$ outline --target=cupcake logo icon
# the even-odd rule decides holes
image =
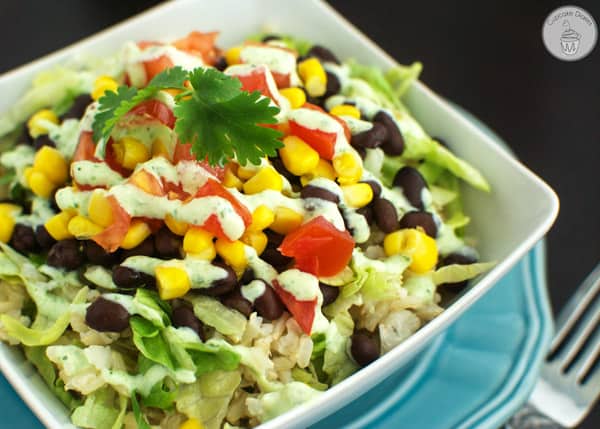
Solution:
[[[575,55],[579,49],[579,45],[581,37],[581,34],[572,29],[568,20],[564,20],[562,25],[564,29],[561,35],[560,39],[562,51],[565,55]]]
[[[551,12],[545,21],[542,30],[542,36],[545,47],[555,58],[565,61],[575,61],[583,58],[590,54],[594,48],[597,40],[597,27],[594,18],[585,10],[576,6],[563,6]]]

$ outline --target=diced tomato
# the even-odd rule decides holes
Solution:
[[[96,146],[93,140],[93,132],[83,131],[80,135],[78,144],[73,157],[73,162],[85,160],[89,161],[96,160],[95,155]]]
[[[154,175],[143,169],[137,171],[129,177],[128,182],[133,185],[137,187],[146,193],[157,196],[162,196],[167,195],[161,183]]]
[[[306,102],[302,107],[302,108],[306,108],[319,111],[324,113],[326,114],[338,122],[342,127],[344,131],[345,136],[348,141],[350,141],[351,137],[351,132],[346,122],[341,118],[337,116],[329,114],[329,113],[319,106],[311,103]]]
[[[272,99],[274,99],[274,97],[270,90],[268,86],[266,73],[269,71],[262,67],[258,67],[248,74],[244,75],[236,75],[242,84],[242,89],[249,92],[258,91],[263,95]]]
[[[236,212],[242,219],[246,227],[251,223],[252,219],[251,214],[245,206],[241,204],[238,200],[221,185],[216,181],[212,179],[208,179],[206,183],[198,190],[195,196],[196,198],[210,196],[217,196],[225,199],[230,202]],[[224,233],[217,216],[212,214],[202,226],[219,238],[228,238]]]
[[[148,82],[155,76],[165,70],[174,66],[173,62],[165,54],[159,57],[151,60],[145,61],[143,63],[145,69]]]
[[[108,252],[113,252],[118,249],[129,229],[131,218],[127,212],[121,207],[115,197],[111,195],[107,197],[112,209],[113,219],[113,223],[102,232],[92,237],[92,240],[102,247]]]
[[[351,258],[355,242],[347,230],[340,231],[323,217],[320,216],[304,224],[286,236],[278,249],[283,255],[295,258],[295,262],[298,269],[319,276],[331,276],[335,275],[348,265]]]
[[[211,166],[207,160],[202,161],[198,161],[194,155],[191,150],[192,145],[189,143],[177,143],[175,147],[174,154],[174,163],[176,164],[181,161],[195,161],[206,170],[222,182],[225,172],[225,168],[218,166]]]
[[[285,74],[274,72],[272,72],[273,77],[278,88],[286,88],[290,87],[290,75],[289,73]]]
[[[196,31],[191,32],[185,37],[174,42],[173,45],[178,49],[186,51],[192,54],[200,56],[204,62],[211,65],[215,64],[217,57],[217,50],[215,46],[215,41],[219,33],[215,32],[204,33]]]
[[[158,100],[148,100],[139,104],[127,113],[131,115],[148,116],[157,120],[172,129],[175,124],[175,117],[169,106]]]
[[[304,333],[310,336],[318,302],[317,296],[312,300],[305,301],[299,300],[292,294],[286,290],[274,279],[273,284],[275,291],[294,318]]]
[[[289,122],[290,133],[297,136],[308,144],[319,153],[321,157],[327,160],[332,160],[334,153],[335,143],[337,138],[337,134],[323,131],[319,129],[311,129],[299,124],[291,119]]]

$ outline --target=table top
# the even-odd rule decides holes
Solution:
[[[401,63],[420,61],[425,65],[421,79],[435,91],[468,110],[498,133],[524,163],[553,187],[561,200],[561,211],[555,225],[548,235],[548,282],[554,311],[559,311],[576,287],[600,260],[600,185],[597,169],[600,164],[600,134],[598,127],[600,116],[600,46],[586,58],[573,63],[556,60],[545,48],[541,36],[542,25],[549,12],[564,4],[556,1],[528,2],[509,0],[490,2],[401,2],[344,0],[331,0],[331,4],[386,51]],[[0,39],[4,49],[0,61],[0,73],[67,45],[157,4],[157,0],[46,2],[31,0],[3,0],[0,4]],[[577,4],[585,9],[600,23],[600,2],[579,0]],[[581,428],[600,427],[600,406],[597,407]]]

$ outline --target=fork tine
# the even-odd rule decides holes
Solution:
[[[588,340],[600,322],[600,300],[596,300],[590,305],[589,305],[586,313],[584,313],[579,324],[571,334],[564,346],[564,350],[556,356],[561,360],[560,366],[562,370],[567,372],[572,364],[586,345]]]
[[[551,344],[549,355],[551,359],[581,317],[586,311],[590,302],[598,292],[600,285],[600,262],[588,276],[561,312],[557,322],[558,330]]]
[[[577,368],[573,368],[576,370],[576,377],[577,381],[581,383],[588,374],[591,369],[598,359],[600,355],[600,330],[597,330],[589,345],[590,352],[580,358],[580,363],[577,364]],[[600,365],[596,371],[600,373]]]

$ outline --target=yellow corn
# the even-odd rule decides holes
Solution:
[[[192,418],[187,420],[179,426],[179,429],[205,429],[205,427],[198,419]]]
[[[92,222],[105,228],[109,226],[113,223],[113,210],[111,205],[102,191],[96,190],[91,195],[88,206],[88,216]]]
[[[273,222],[275,218],[274,212],[266,205],[261,205],[256,208],[252,214],[252,223],[247,227],[248,231],[256,232],[261,231],[269,227]]]
[[[140,244],[151,234],[151,230],[147,223],[138,219],[134,219],[131,223],[127,232],[120,246],[121,248],[128,249],[132,249]]]
[[[342,104],[343,105],[338,105],[332,108],[329,112],[330,114],[338,116],[348,116],[353,117],[360,120],[361,115],[360,111],[355,106]]]
[[[349,206],[353,208],[360,208],[365,206],[370,203],[373,198],[373,192],[371,187],[366,183],[357,183],[355,184],[342,186],[341,188],[343,192],[345,202]]]
[[[14,218],[8,213],[0,213],[0,242],[7,243],[11,238],[14,230],[15,222]]]
[[[41,172],[51,181],[58,185],[63,185],[68,178],[68,164],[60,152],[56,149],[49,146],[43,146],[35,155],[33,167],[35,171]]]
[[[58,241],[66,239],[73,238],[73,234],[68,230],[69,221],[75,216],[76,212],[71,210],[67,210],[59,213],[48,219],[44,225],[47,231],[54,239]]]
[[[318,163],[315,169],[307,174],[304,175],[300,178],[302,186],[306,186],[309,182],[315,178],[320,177],[328,179],[332,181],[336,179],[337,175],[335,170],[330,162],[321,158]]]
[[[245,166],[238,166],[236,175],[241,179],[245,181],[251,178],[258,172],[258,168],[257,167],[250,164],[249,164]]]
[[[0,203],[0,215],[5,215],[11,217],[17,216],[18,215],[22,212],[22,207],[18,205],[10,203]]]
[[[189,291],[191,287],[191,283],[187,272],[182,268],[171,266],[157,266],[155,269],[155,274],[158,292],[161,299],[168,300],[181,297]]]
[[[53,182],[42,172],[32,169],[27,175],[27,183],[32,192],[36,195],[43,198],[49,198],[58,186],[58,185]]]
[[[192,254],[197,257],[202,257],[200,258],[212,260],[216,255],[216,251],[213,239],[213,235],[204,229],[193,227],[194,228],[189,228],[184,237],[183,244],[183,249],[186,254]]]
[[[297,176],[303,175],[313,170],[317,167],[320,158],[318,152],[298,137],[294,136],[286,136],[283,141],[284,146],[279,151],[280,158],[288,171]]]
[[[23,175],[25,182],[27,185],[28,186],[31,175],[34,171],[33,167],[31,166],[27,167],[26,167],[23,172]]]
[[[275,209],[275,217],[274,222],[270,225],[270,229],[280,234],[286,235],[296,229],[302,224],[303,218],[302,214],[298,213],[293,210],[283,206],[280,206]]]
[[[67,228],[69,233],[76,238],[81,239],[89,238],[93,236],[98,234],[103,231],[102,227],[94,223],[90,220],[83,216],[77,215],[70,219]]]
[[[230,188],[234,188],[238,190],[241,190],[243,186],[243,182],[236,175],[233,170],[234,169],[230,167],[231,163],[225,167],[225,171],[224,175],[223,182],[222,182],[224,186]]]
[[[133,170],[138,164],[149,160],[151,155],[148,147],[138,140],[131,137],[125,137],[118,141],[117,143],[113,144],[113,148],[117,162],[127,169]]]
[[[346,185],[355,183],[359,181],[363,172],[361,159],[357,154],[350,152],[345,152],[333,158],[333,167],[337,174],[340,185]]]
[[[224,239],[217,239],[215,246],[217,252],[225,262],[237,272],[243,271],[248,264],[245,252],[245,245],[240,241],[231,241]]]
[[[172,217],[171,215],[167,214],[165,217],[164,221],[169,230],[175,234],[181,236],[185,235],[189,228],[189,224],[183,221],[180,221]]]
[[[48,109],[44,109],[37,112],[31,116],[27,123],[28,130],[30,135],[35,138],[48,133],[48,129],[40,122],[47,121],[57,124],[60,122],[56,114],[52,111]]]
[[[152,145],[152,157],[157,157],[161,156],[167,159],[170,159],[170,155],[168,150],[163,142],[159,140],[155,140]]]
[[[298,108],[302,106],[306,103],[306,96],[305,92],[301,89],[296,87],[291,87],[289,88],[285,88],[280,90],[280,94],[286,98],[290,103],[291,108],[294,109]]]
[[[108,76],[100,76],[95,80],[93,89],[91,93],[91,97],[95,100],[97,100],[103,96],[106,91],[111,91],[116,92],[118,87],[118,83],[112,78]]]
[[[298,64],[298,72],[304,83],[304,86],[311,97],[318,97],[324,95],[326,91],[327,79],[325,71],[317,58],[312,57],[303,61]]]
[[[385,253],[389,256],[397,254],[403,254],[411,257],[411,263],[408,268],[417,273],[424,273],[434,268],[437,263],[438,257],[438,252],[435,240],[427,235],[420,229],[404,229],[390,233],[384,238],[384,247]]]
[[[242,48],[242,46],[238,46],[228,49],[225,53],[225,59],[228,65],[232,65],[241,63],[240,55]]]
[[[258,256],[262,253],[265,249],[267,245],[268,239],[267,235],[261,231],[246,231],[246,233],[242,236],[241,241],[254,248]]]
[[[243,190],[245,194],[255,194],[268,189],[277,191],[281,191],[283,188],[283,180],[280,174],[271,166],[267,166],[262,168],[259,172],[243,184]]]

